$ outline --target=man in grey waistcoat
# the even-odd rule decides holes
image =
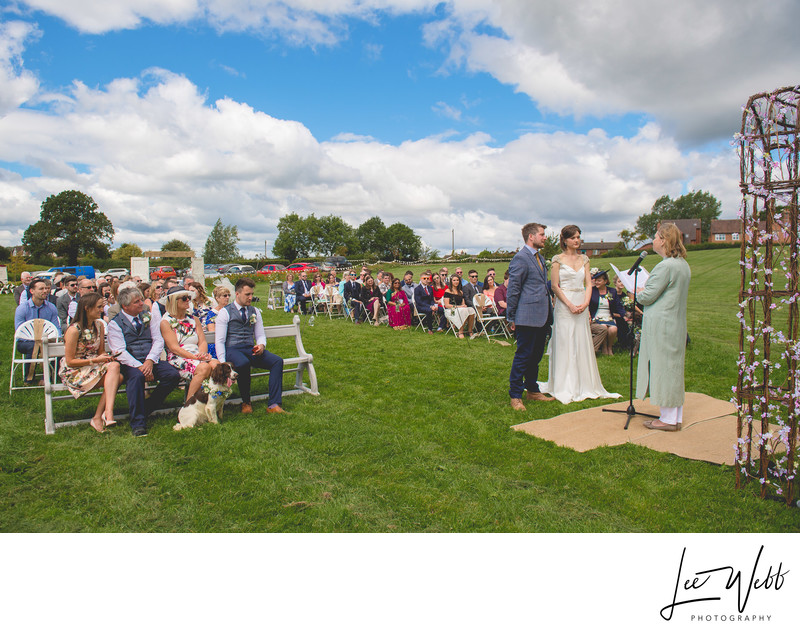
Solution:
[[[231,362],[238,375],[237,381],[242,401],[241,413],[252,413],[250,386],[251,382],[250,371],[252,365],[270,370],[269,385],[268,413],[285,413],[281,406],[282,402],[283,358],[266,351],[266,340],[261,313],[251,305],[255,284],[250,278],[240,278],[235,285],[235,301],[221,309],[215,321],[215,348],[219,362]]]
[[[169,393],[179,385],[180,375],[177,369],[165,361],[159,361],[164,345],[159,326],[161,318],[158,310],[154,309],[150,312],[144,311],[144,297],[137,287],[125,287],[119,291],[117,299],[122,310],[109,322],[107,334],[109,347],[121,365],[121,372],[125,379],[131,427],[134,436],[147,436],[146,418],[150,412],[161,407]],[[146,401],[144,396],[145,382],[158,380],[158,385]]]

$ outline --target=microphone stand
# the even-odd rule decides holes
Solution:
[[[660,416],[637,412],[633,404],[633,366],[635,335],[635,326],[636,300],[638,282],[639,266],[634,272],[634,282],[633,303],[631,323],[630,342],[629,355],[630,353],[629,378],[629,407],[625,410],[616,410],[604,408],[601,411],[628,415],[624,430],[628,430],[631,418],[635,415],[658,419]]]

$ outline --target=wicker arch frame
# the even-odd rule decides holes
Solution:
[[[798,207],[800,136],[798,109],[800,105],[800,85],[751,96],[743,111],[741,132],[735,137],[740,159],[740,184],[743,197],[740,209],[741,223],[741,279],[738,316],[740,323],[738,384],[734,389],[738,415],[738,441],[736,447],[736,488],[751,480],[760,484],[761,497],[779,497],[792,505],[798,493],[798,417],[800,413],[800,342],[798,338],[800,289],[798,285],[798,257],[800,253],[800,235],[798,231]]]

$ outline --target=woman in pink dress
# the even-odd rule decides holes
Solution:
[[[387,309],[390,327],[397,329],[404,329],[410,327],[411,321],[411,312],[407,295],[401,288],[401,280],[398,278],[394,278],[391,285],[391,299],[387,304]]]

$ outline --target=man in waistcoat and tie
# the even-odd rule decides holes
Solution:
[[[235,285],[235,301],[221,309],[215,321],[215,348],[219,362],[231,362],[238,375],[237,381],[242,401],[241,411],[246,414],[252,412],[250,387],[251,383],[251,365],[270,370],[269,385],[268,413],[285,413],[281,406],[282,402],[283,358],[266,351],[266,340],[261,313],[251,305],[255,284],[250,278],[240,278]]]
[[[179,385],[180,375],[177,369],[165,361],[158,361],[165,345],[159,327],[161,318],[158,310],[144,311],[144,296],[138,288],[129,286],[120,290],[117,299],[121,311],[108,323],[107,334],[109,347],[121,366],[121,372],[125,379],[132,435],[139,437],[147,435],[146,418],[150,412],[161,407],[169,393]],[[149,398],[145,401],[145,382],[159,381]]]
[[[514,332],[517,344],[510,374],[510,387],[509,391],[511,407],[516,410],[526,410],[522,401],[523,391],[527,390],[526,400],[551,401],[555,399],[540,392],[537,382],[539,366],[553,319],[552,314],[552,305],[547,288],[547,275],[545,261],[540,251],[546,243],[545,226],[537,223],[529,223],[522,227],[522,236],[525,243],[509,264],[509,277],[506,315],[510,328]]]

